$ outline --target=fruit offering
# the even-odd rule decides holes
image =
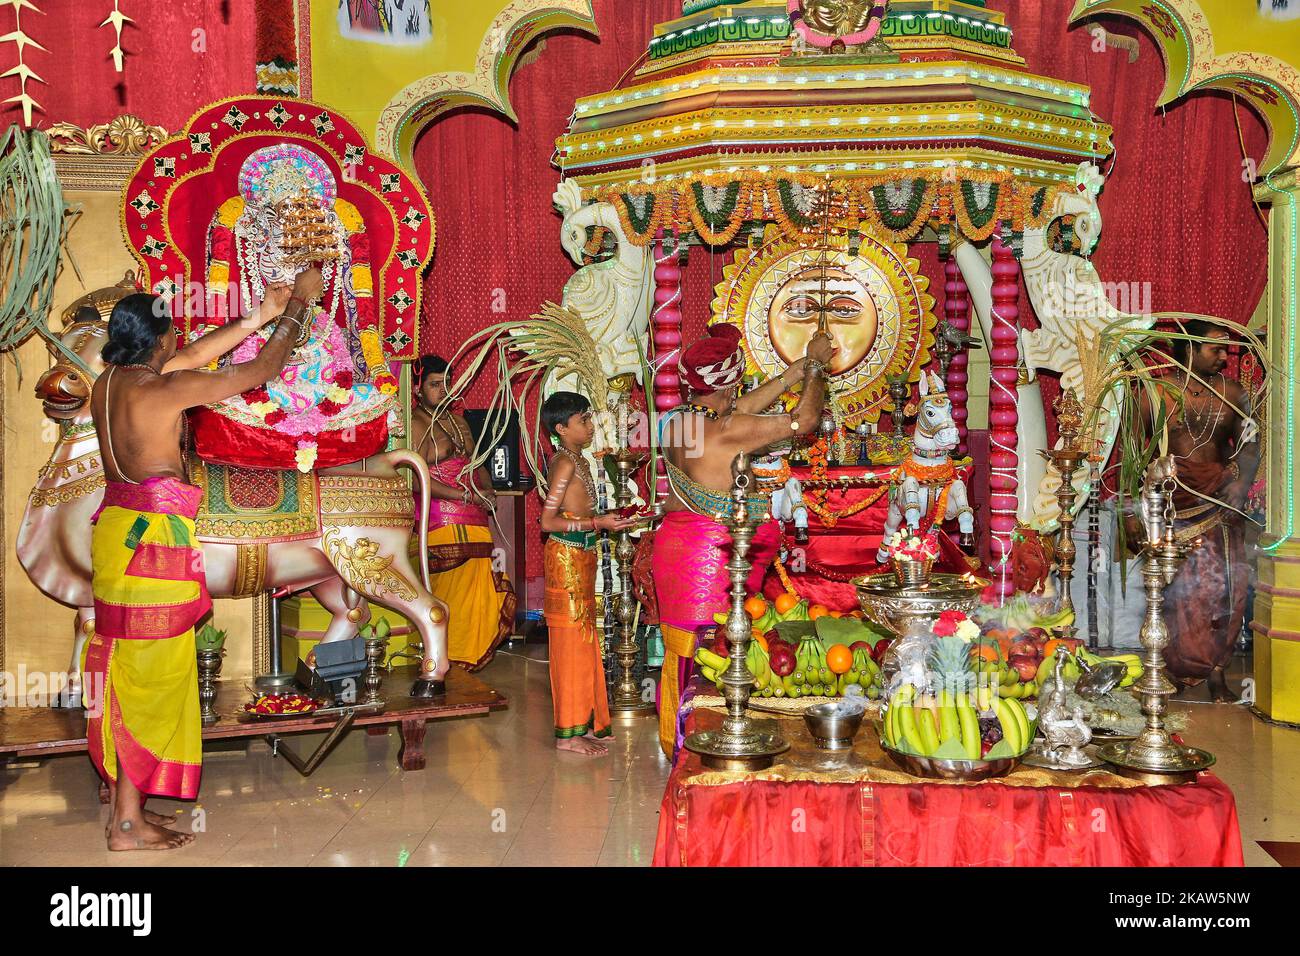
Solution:
[[[1138,654],[1124,654],[1104,657],[1093,654],[1081,646],[1075,653],[1077,657],[1081,659],[1090,666],[1112,663],[1119,663],[1124,665],[1127,673],[1119,685],[1122,689],[1131,686],[1141,677],[1144,667]],[[1080,669],[1072,661],[1067,661],[1065,672],[1068,679],[1072,670],[1076,672]]]
[[[885,711],[882,735],[884,744],[891,749],[918,756],[960,760],[993,760],[1020,756],[1030,748],[1036,728],[1019,700],[990,696],[981,702],[984,693],[973,695],[942,690],[937,695],[920,693],[913,684],[904,684],[894,692]],[[983,702],[991,705],[992,713],[983,715],[978,705]]]
[[[245,712],[259,716],[281,716],[311,713],[319,708],[317,702],[311,698],[300,694],[260,695],[252,702],[245,705]]]
[[[825,643],[814,628],[809,628],[800,638],[788,640],[775,630],[768,632],[763,641],[755,640],[750,643],[746,663],[754,679],[754,692],[757,696],[782,698],[860,696],[877,700],[881,695],[882,682],[879,664],[872,654],[872,645],[865,640],[849,645],[841,643]],[[710,647],[697,650],[695,658],[705,679],[712,681],[722,693],[721,675],[729,665],[726,636],[718,636]]]

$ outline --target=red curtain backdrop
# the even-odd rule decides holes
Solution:
[[[28,91],[45,109],[33,114],[33,126],[44,127],[64,121],[84,126],[106,122],[123,113],[137,114],[147,123],[175,131],[193,114],[213,100],[255,91],[255,3],[238,0],[122,0],[120,10],[136,22],[123,26],[124,73],[116,73],[110,53],[115,41],[112,26],[99,26],[113,10],[112,0],[36,0],[42,16],[25,9],[21,20],[24,32],[50,52],[26,47],[24,62],[47,82],[28,81]],[[17,104],[0,103],[0,124],[6,125],[23,120]],[[14,44],[0,44],[0,74],[17,64]],[[0,101],[20,92],[18,77],[0,78]],[[0,35],[12,31],[14,20],[11,8],[0,9]]]

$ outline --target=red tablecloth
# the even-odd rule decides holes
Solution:
[[[1194,784],[1127,789],[1018,787],[991,782],[971,786],[918,782],[914,784],[790,782],[754,780],[721,785],[693,785],[689,779],[703,770],[696,756],[683,750],[669,779],[661,808],[654,860],[655,866],[1153,866],[1170,867],[1243,866],[1243,856],[1234,796],[1224,783],[1207,772]],[[688,731],[700,720],[708,728],[721,720],[716,713],[700,710],[689,717]]]
[[[788,560],[786,570],[796,592],[812,604],[821,604],[832,610],[847,612],[860,607],[855,590],[849,580],[879,570],[875,557],[880,545],[889,507],[888,493],[882,494],[888,483],[888,468],[882,467],[853,466],[832,468],[829,472],[830,479],[858,478],[869,471],[881,475],[881,480],[862,486],[828,489],[817,496],[825,511],[840,513],[868,498],[877,499],[862,511],[837,520],[829,528],[823,519],[810,510],[809,519],[810,542],[796,547],[800,553]],[[943,554],[937,570],[961,573],[967,570],[959,548],[946,535],[942,535]],[[775,571],[770,571],[764,582],[764,591],[770,599],[777,596],[786,589]],[[791,473],[805,483],[811,477],[809,466],[794,466]],[[786,528],[793,546],[793,527]],[[806,499],[814,493],[808,486],[804,493]],[[969,477],[969,468],[962,468],[963,477]]]

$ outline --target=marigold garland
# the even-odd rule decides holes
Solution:
[[[851,226],[895,242],[912,242],[928,225],[943,233],[954,229],[971,241],[983,241],[1005,222],[1015,243],[1025,229],[1047,226],[1055,201],[1067,186],[1041,186],[1017,180],[1011,173],[963,169],[957,179],[947,169],[920,172],[900,172],[835,181],[834,187],[846,206]],[[773,221],[789,239],[803,239],[817,223],[798,209],[793,188],[824,189],[825,179],[811,174],[789,174],[779,177],[748,171],[742,173],[598,188],[584,192],[586,198],[612,203],[630,242],[643,246],[653,242],[660,228],[682,231],[689,226],[708,244],[729,244],[748,221]],[[913,187],[906,210],[890,209],[883,187],[895,186],[906,182]],[[703,187],[727,189],[721,209],[712,213],[704,203]],[[989,202],[979,205],[976,186],[988,184]],[[633,197],[645,197],[645,215],[637,215]]]

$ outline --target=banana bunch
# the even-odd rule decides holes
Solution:
[[[1125,654],[1106,657],[1102,657],[1092,654],[1082,647],[1076,652],[1079,657],[1091,666],[1110,663],[1120,663],[1126,667],[1126,676],[1120,683],[1119,687],[1128,687],[1135,683],[1141,676],[1144,669],[1139,656],[1135,654]]]
[[[931,757],[943,746],[952,743],[960,747],[965,759],[978,761],[986,752],[977,709],[992,709],[1001,728],[1001,737],[1015,756],[1027,750],[1033,738],[1027,714],[1018,699],[994,696],[989,687],[979,687],[974,702],[966,693],[956,694],[946,690],[935,696],[921,697],[913,684],[905,684],[892,695],[885,716],[883,734],[885,744],[893,750]]]
[[[1017,593],[997,612],[996,617],[1003,627],[1013,631],[1022,632],[1035,628],[1051,631],[1056,628],[1067,627],[1074,623],[1075,615],[1072,609],[1067,608],[1045,615],[1038,610],[1025,594]]]
[[[757,641],[750,641],[745,662],[754,680],[754,690],[762,697],[784,696],[784,691],[776,695],[774,685],[780,686],[780,679],[774,679],[767,653]],[[729,665],[730,660],[704,648],[698,648],[695,654],[695,660],[705,678],[713,682],[720,694],[725,689],[720,678]]]
[[[839,676],[838,693],[845,696],[847,687],[855,685],[863,689],[865,696],[874,699],[879,697],[883,683],[883,678],[880,668],[865,649],[860,648],[853,652],[853,669]]]

